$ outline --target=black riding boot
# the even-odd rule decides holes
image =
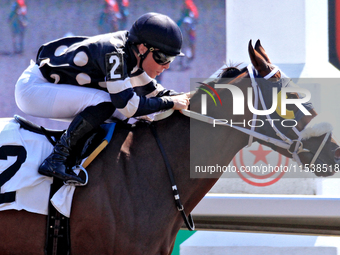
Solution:
[[[38,172],[43,175],[56,177],[65,181],[72,180],[81,183],[85,183],[85,181],[76,175],[71,169],[72,165],[69,164],[73,155],[72,151],[76,150],[76,146],[79,140],[94,130],[94,127],[84,118],[78,114],[71,123],[67,131],[62,135],[60,139],[55,146],[53,151],[44,161],[39,168]]]

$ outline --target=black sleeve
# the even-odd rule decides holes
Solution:
[[[157,97],[169,96],[173,96],[182,94],[184,93],[180,93],[173,90],[163,89],[165,90],[160,91],[157,95]]]
[[[173,100],[168,96],[160,97],[156,97],[146,98],[145,96],[141,96],[139,104],[138,109],[134,115],[132,116],[135,117],[146,115],[157,112],[163,110],[171,109],[174,105]]]

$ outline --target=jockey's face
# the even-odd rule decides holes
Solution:
[[[142,64],[142,67],[145,72],[152,78],[154,78],[162,73],[164,70],[169,68],[170,67],[170,63],[168,63],[165,65],[161,65],[155,62],[155,61],[152,55],[154,53],[150,52],[149,52]],[[139,46],[138,44],[139,51],[142,55],[143,54],[147,51],[147,48],[142,44],[140,44]]]

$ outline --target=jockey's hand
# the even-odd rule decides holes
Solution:
[[[193,96],[194,92],[195,91],[189,92],[185,93],[185,96],[186,94],[189,99]]]
[[[189,98],[187,94],[180,94],[182,95],[171,96],[172,99],[174,103],[173,109],[176,110],[187,109],[189,104]]]

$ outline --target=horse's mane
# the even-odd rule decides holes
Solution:
[[[245,67],[241,69],[238,67],[243,63],[240,63],[236,64],[231,64],[222,70],[222,71],[218,76],[218,77],[223,78],[235,78],[240,75],[244,73],[246,71],[246,67]]]
[[[213,80],[206,83],[208,85],[212,87],[222,79],[224,80],[224,83],[232,83],[232,82],[244,77],[247,73],[247,66],[241,69],[237,67],[243,63],[239,63],[237,64],[232,64],[222,69],[222,71],[218,74],[217,78]],[[201,87],[205,85],[205,83],[201,83]]]

